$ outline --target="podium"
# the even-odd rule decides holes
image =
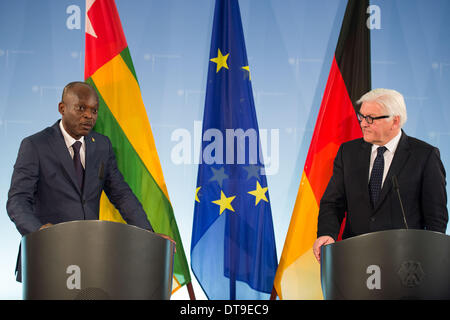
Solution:
[[[93,300],[100,299],[104,300],[113,299],[170,299],[172,287],[173,263],[174,246],[172,242],[157,235],[137,227],[114,222],[94,220],[61,223],[27,235],[22,238],[22,267],[23,299],[53,299],[64,300],[68,299]]]
[[[354,237],[321,247],[321,280],[324,299],[450,299],[450,236],[436,232],[421,230],[408,230],[402,229],[376,232]]]

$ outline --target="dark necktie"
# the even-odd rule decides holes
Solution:
[[[74,151],[74,155],[73,160],[76,176],[81,190],[83,186],[84,172],[80,157],[80,149],[82,144],[80,141],[76,141],[72,146]]]
[[[380,195],[384,170],[384,157],[383,155],[387,148],[383,146],[382,147],[378,147],[377,151],[377,155],[373,165],[371,174],[369,182],[369,189],[372,206],[375,207]]]

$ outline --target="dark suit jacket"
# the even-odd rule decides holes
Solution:
[[[127,223],[152,231],[152,228],[140,203],[131,190],[118,169],[110,140],[105,136],[92,131],[85,138],[86,149],[85,160],[84,186],[82,191],[77,182],[73,163],[57,121],[53,126],[24,139],[21,144],[14,168],[7,204],[8,215],[15,224],[19,232],[23,235],[36,231],[43,225],[47,223],[55,224],[75,220],[94,220],[99,218],[99,200],[103,190]],[[20,261],[18,265],[20,273]]]
[[[372,144],[365,142],[362,138],[343,143],[340,147],[334,161],[333,174],[321,200],[318,221],[318,236],[328,235],[336,239],[338,235],[341,221],[347,211],[347,220],[342,238],[347,238],[366,233],[391,229],[405,228],[402,216],[400,203],[396,192],[393,187],[391,178],[395,175],[398,180],[401,196],[409,228],[416,229],[426,229],[445,233],[448,220],[445,172],[438,149],[422,141],[408,136],[403,132],[381,191],[380,199],[373,209],[371,204],[368,187],[370,158]]]

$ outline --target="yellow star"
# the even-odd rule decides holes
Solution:
[[[220,206],[220,213],[218,214],[222,214],[225,209],[228,209],[234,212],[234,210],[232,206],[231,207],[231,202],[233,201],[236,196],[232,196],[227,198],[223,192],[222,190],[221,193],[221,197],[219,200],[213,201],[211,202]]]
[[[202,187],[198,187],[196,188],[195,197],[195,201],[199,202],[200,204],[200,201],[198,197],[198,193],[201,188]]]
[[[258,201],[263,200],[267,202],[269,202],[268,201],[265,195],[268,189],[268,187],[262,188],[257,180],[256,190],[255,190],[248,192],[250,194],[254,196],[255,196],[255,206],[260,202]]]
[[[227,69],[229,69],[227,63],[227,59],[229,55],[229,53],[224,56],[222,54],[219,48],[218,51],[218,56],[215,58],[210,59],[210,61],[217,63],[216,72],[217,74],[221,68],[224,67]]]
[[[250,82],[251,80],[251,75],[250,71],[249,66],[244,66],[240,68],[243,69],[247,71],[248,71],[249,77]]]

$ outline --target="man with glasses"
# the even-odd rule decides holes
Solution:
[[[99,200],[103,190],[127,223],[153,232],[153,230],[142,207],[118,169],[110,140],[105,136],[91,131],[97,120],[99,101],[96,91],[88,84],[83,82],[71,82],[63,90],[62,100],[57,107],[62,117],[54,125],[26,138],[22,141],[14,168],[7,204],[8,214],[22,236],[58,223],[76,220],[95,220],[99,218]],[[18,282],[21,278],[20,255],[16,269]]]
[[[341,224],[346,212],[347,217],[342,239],[370,232],[408,227],[412,229],[424,229],[445,233],[448,220],[445,170],[441,161],[438,149],[422,141],[406,135],[402,129],[407,117],[406,108],[403,96],[395,90],[381,89],[374,89],[361,97],[357,104],[361,106],[357,115],[364,138],[342,143],[334,161],[333,174],[321,200],[318,221],[318,237],[313,246],[313,252],[320,263],[320,246],[335,242],[338,236]],[[406,218],[403,219],[401,205],[393,186],[394,181],[398,181]]]

